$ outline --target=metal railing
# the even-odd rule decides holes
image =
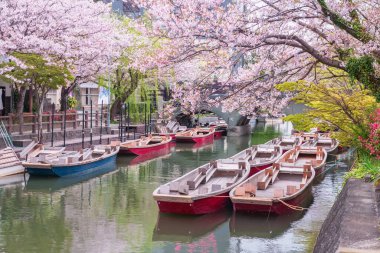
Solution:
[[[7,147],[11,147],[12,148],[14,147],[12,139],[7,130],[3,122],[4,121],[1,121],[0,128],[0,135],[4,142]]]

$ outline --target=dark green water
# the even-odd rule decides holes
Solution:
[[[258,125],[252,137],[225,137],[203,147],[194,147],[190,145],[174,145],[171,153],[140,164],[135,164],[142,161],[128,157],[118,158],[117,167],[98,172],[107,174],[70,179],[43,179],[31,177],[28,181],[0,188],[0,252],[169,252],[285,252],[306,252],[310,250],[320,227],[341,187],[345,169],[334,166],[313,186],[313,198],[307,211],[303,213],[295,213],[288,216],[274,217],[251,215],[235,215],[230,211],[196,217],[188,217],[160,214],[152,197],[153,190],[160,185],[212,159],[228,157],[253,144],[262,143],[279,135],[289,133],[292,128],[288,125],[279,124],[270,126]]]

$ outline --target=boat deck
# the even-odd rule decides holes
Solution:
[[[302,175],[281,174],[279,174],[274,184],[272,184],[268,185],[267,189],[263,190],[259,190],[259,188],[256,192],[256,197],[261,198],[272,198],[274,197],[274,193],[276,189],[283,189],[283,190],[286,195],[287,187],[290,186],[294,186],[298,189],[300,189],[300,185],[302,180]]]

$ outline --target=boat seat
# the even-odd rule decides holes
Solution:
[[[198,174],[193,180],[189,180],[187,181],[187,185],[188,185],[190,190],[195,190],[201,183],[205,178],[206,180],[206,175],[201,172],[201,173]]]
[[[287,185],[287,190],[286,195],[290,195],[288,196],[295,194],[297,191],[297,187],[293,185]]]
[[[198,194],[207,194],[208,192],[208,188],[206,187],[201,187],[200,189],[199,187]]]
[[[245,196],[246,190],[247,189],[243,186],[239,186],[241,187],[237,187],[235,191],[235,196]]]
[[[283,198],[284,196],[284,189],[280,188],[276,188],[275,190],[274,188],[274,198]]]
[[[239,172],[238,174],[237,172],[236,174],[232,180],[225,185],[228,187],[236,183],[236,182],[240,176]]]
[[[169,184],[169,191],[172,192],[178,192],[179,188],[179,182],[173,182]]]
[[[267,189],[268,186],[272,179],[273,174],[273,170],[271,169],[265,169],[265,174],[261,181],[258,181],[257,183],[257,187],[259,190],[263,190]]]
[[[66,157],[61,157],[59,158],[58,159],[58,163],[61,164],[68,164],[68,158]]]
[[[184,183],[180,183],[179,185],[178,192],[181,194],[188,195],[189,193],[189,187],[188,185]]]
[[[218,191],[222,189],[221,185],[217,184],[212,184],[211,189],[212,192]]]
[[[245,186],[245,192],[250,194],[251,196],[254,195],[252,196],[256,195],[257,187],[258,186],[256,186],[252,183],[246,183]]]

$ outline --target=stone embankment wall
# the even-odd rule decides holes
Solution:
[[[375,189],[372,183],[367,183],[362,180],[349,179],[343,188],[322,226],[314,248],[314,253],[345,252],[379,252],[380,248],[380,236],[378,210]]]

